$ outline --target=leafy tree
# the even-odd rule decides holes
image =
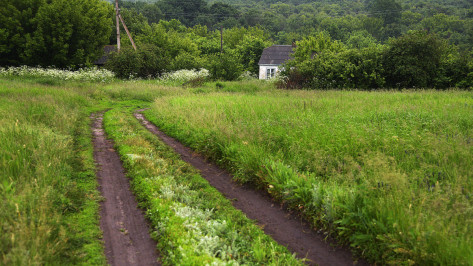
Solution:
[[[318,54],[327,50],[332,51],[340,51],[344,49],[344,44],[338,41],[333,41],[329,34],[325,32],[320,32],[315,36],[310,36],[298,42],[297,43],[297,48],[295,49],[294,56],[296,62],[300,62],[311,59]]]
[[[449,40],[450,43],[458,45],[465,45],[468,41],[469,36],[468,29],[468,25],[466,21],[459,18],[455,16],[448,16],[444,14],[437,14],[431,17],[425,19],[421,23],[422,27],[433,33],[437,34],[441,38]],[[472,47],[469,44],[468,47]]]
[[[24,64],[24,51],[26,47],[26,36],[31,34],[36,28],[36,24],[32,18],[36,15],[40,7],[45,4],[45,0],[25,0],[21,1],[15,0],[1,0],[0,17],[0,65],[17,65]]]
[[[386,81],[388,86],[402,88],[411,88],[415,87],[420,88],[433,87],[438,84],[434,81],[441,76],[440,69],[441,65],[445,59],[447,54],[447,46],[446,42],[435,35],[422,31],[415,31],[402,36],[396,39],[392,39],[389,43],[389,47],[384,54],[383,64],[386,72]]]
[[[376,39],[370,34],[365,30],[361,30],[363,31],[357,31],[353,32],[346,42],[347,46],[351,48],[356,48],[358,49],[372,47],[376,45],[378,43]]]
[[[236,51],[240,58],[240,60],[244,68],[244,70],[249,71],[255,74],[258,73],[259,69],[258,63],[264,48],[270,46],[270,42],[264,40],[258,37],[250,35],[245,35],[241,43],[236,46]]]
[[[238,59],[238,55],[232,52],[228,51],[220,55],[217,54],[213,55],[209,55],[207,60],[208,64],[207,67],[210,72],[212,79],[231,80],[236,80],[240,76],[243,71],[243,67],[240,63]]]
[[[124,48],[118,53],[112,53],[109,58],[105,67],[115,73],[118,78],[129,78],[136,77],[147,78],[156,77],[168,70],[169,60],[162,49],[153,45],[147,45],[140,45],[140,49],[136,51],[129,47]]]
[[[239,17],[239,13],[237,9],[234,7],[230,5],[219,2],[217,2],[210,6],[209,10],[209,14],[215,24],[216,23],[221,22],[230,18],[232,18],[236,19]]]
[[[371,0],[368,4],[368,10],[373,17],[379,18],[383,19],[384,25],[396,23],[400,20],[402,8],[400,4],[394,0]]]
[[[288,17],[294,12],[295,6],[288,4],[279,2],[275,4],[273,4],[269,7],[277,12],[276,13],[281,15],[285,17]]]
[[[255,8],[251,8],[247,10],[243,15],[244,26],[254,26],[261,25],[262,18],[261,13],[260,11]]]
[[[185,0],[163,0],[158,2],[158,6],[160,10],[164,11],[165,17],[168,20],[175,19],[180,20],[183,24],[187,26],[191,26],[196,25],[194,21],[200,14],[204,13],[208,13],[208,9],[207,4],[204,0],[191,0],[193,1]]]
[[[119,1],[119,6],[121,7],[122,11],[126,9],[129,9],[136,13],[140,14],[147,18],[148,22],[151,23],[158,23],[161,19],[165,18],[163,13],[159,8],[157,3],[149,3],[141,1],[136,1],[132,2],[126,1]]]
[[[0,37],[0,41],[9,43],[0,43],[0,49],[1,64],[21,64],[64,67],[90,63],[100,55],[104,44],[108,43],[112,22],[111,16],[112,12],[112,6],[102,1],[90,0],[14,0],[2,0],[7,1],[5,11],[2,6],[1,20],[6,21],[7,28],[1,32],[4,37]]]
[[[369,32],[372,36],[379,40],[383,39],[383,20],[380,18],[370,17],[366,16],[362,16],[361,19],[362,29],[364,29]]]
[[[208,63],[204,59],[199,56],[198,55],[186,52],[181,52],[173,59],[169,70],[193,69],[197,69],[201,68]]]

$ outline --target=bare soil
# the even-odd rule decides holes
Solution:
[[[204,157],[196,153],[176,140],[168,136],[162,132],[153,124],[147,120],[141,112],[145,110],[139,110],[133,115],[151,132],[160,138],[163,142],[171,147],[180,155],[183,160],[199,170],[202,176],[208,180],[210,184],[220,191],[226,198],[231,199],[234,207],[244,212],[248,218],[254,220],[263,228],[265,233],[269,235],[280,244],[287,247],[290,251],[296,253],[296,257],[308,259],[308,264],[327,265],[369,265],[363,261],[355,261],[349,249],[342,247],[337,247],[332,243],[327,242],[324,235],[315,231],[309,223],[279,204],[273,202],[269,195],[264,192],[256,190],[246,185],[242,185],[233,181],[231,174],[210,162],[206,161]]]
[[[93,130],[94,158],[98,167],[97,175],[100,187],[99,188],[104,200],[101,204],[101,209],[100,213],[101,217],[100,226],[103,232],[103,239],[105,243],[105,251],[108,264],[113,265],[159,265],[156,243],[149,235],[149,226],[142,211],[137,207],[137,203],[134,196],[130,190],[130,186],[120,159],[114,148],[113,142],[107,139],[103,127],[103,113],[98,113],[91,116],[93,123]]]

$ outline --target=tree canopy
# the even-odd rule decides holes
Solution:
[[[18,65],[22,64],[48,66],[54,65],[58,67],[77,66],[92,63],[97,57],[101,55],[103,46],[109,42],[109,38],[112,28],[112,7],[104,1],[89,0],[1,0],[0,19],[0,65]]]

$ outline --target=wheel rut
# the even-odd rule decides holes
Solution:
[[[351,253],[347,248],[333,247],[323,239],[326,237],[312,229],[310,224],[284,208],[278,204],[274,203],[267,194],[245,185],[241,185],[233,181],[231,174],[213,164],[208,162],[201,156],[179,142],[173,138],[168,136],[158,129],[155,125],[148,121],[142,113],[145,109],[135,111],[134,115],[142,124],[146,128],[151,132],[160,138],[163,142],[171,147],[179,154],[183,160],[199,170],[202,176],[209,181],[209,183],[222,193],[226,198],[231,199],[234,207],[244,212],[248,218],[256,221],[263,229],[265,233],[269,235],[280,244],[285,246],[299,258],[306,258],[308,264],[327,265],[369,265],[363,261],[355,261]]]
[[[100,226],[103,232],[103,238],[105,246],[105,251],[108,264],[113,265],[160,265],[155,241],[150,238],[149,231],[149,226],[142,211],[137,207],[137,203],[134,196],[130,190],[130,186],[120,159],[114,148],[113,142],[107,139],[103,126],[103,112],[91,115],[92,122],[94,153],[94,157],[95,161],[98,166],[97,174],[99,185],[99,189],[104,199],[101,203],[100,218]]]

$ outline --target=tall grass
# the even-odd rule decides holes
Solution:
[[[473,260],[473,163],[473,95],[469,92],[452,91],[378,92],[329,91],[325,92],[292,91],[288,92],[262,91],[250,94],[211,93],[204,95],[188,95],[158,98],[146,115],[168,133],[231,169],[239,180],[256,184],[290,206],[299,210],[312,220],[314,224],[329,231],[342,242],[349,244],[356,252],[373,262],[396,264],[470,264]]]
[[[91,100],[80,90],[28,84],[17,81],[9,81],[1,80],[0,88],[0,201],[0,264],[5,265],[83,264],[104,264],[103,248],[99,238],[101,233],[97,223],[98,197],[96,186],[87,108]]]

